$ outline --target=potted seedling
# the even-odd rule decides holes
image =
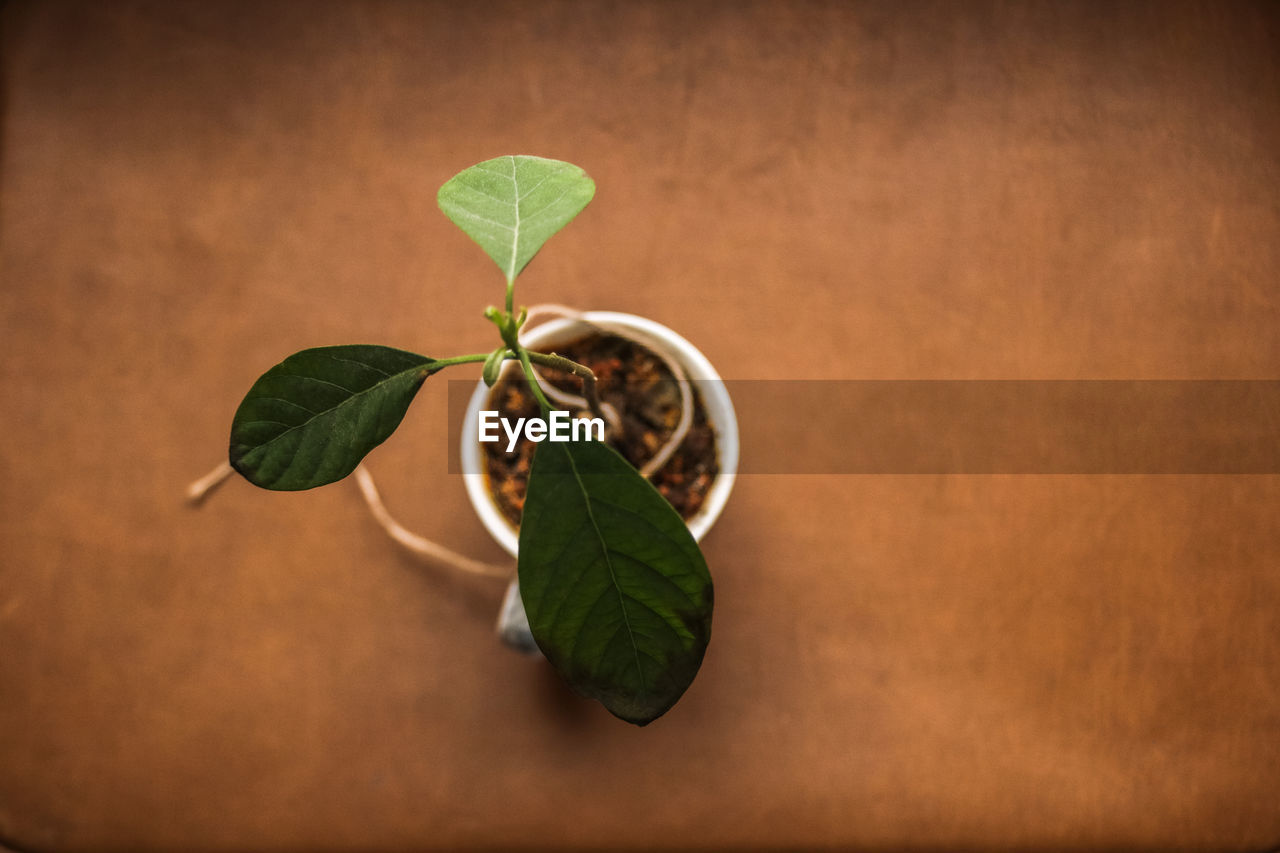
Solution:
[[[535,329],[528,310],[515,306],[515,279],[548,239],[578,214],[594,196],[595,184],[580,168],[564,162],[528,156],[507,156],[479,163],[448,180],[439,191],[438,206],[496,262],[506,280],[505,307],[488,307],[483,314],[497,329],[498,343],[491,351],[440,358],[372,344],[303,349],[270,369],[253,384],[232,418],[229,466],[258,487],[288,491],[315,488],[363,471],[362,458],[394,432],[424,381],[449,367],[482,364],[482,383],[462,443],[469,492],[488,528],[517,558],[517,575],[503,612],[524,617],[537,648],[577,692],[597,700],[622,720],[644,726],[667,711],[689,687],[701,664],[711,633],[714,586],[696,539],[722,507],[733,470],[720,471],[716,443],[733,412],[720,386],[709,405],[693,380],[714,378],[714,371],[684,340],[655,324],[625,315],[560,313],[553,321]]]

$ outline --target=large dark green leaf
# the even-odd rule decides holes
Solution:
[[[664,713],[678,700],[696,676],[710,637],[713,599],[712,581],[702,554],[680,516],[652,485],[606,444],[594,442],[541,443],[535,454],[520,531],[518,566],[520,588],[534,638],[545,655],[578,692],[600,701],[616,716],[642,726]]]
[[[446,182],[438,192],[438,204],[442,211],[478,244],[498,265],[510,283],[547,240],[578,214],[594,196],[595,184],[582,169],[567,162],[530,156],[519,155],[495,158],[468,168]]]
[[[249,391],[234,416],[230,442],[230,463],[253,484],[275,490],[302,490],[326,484],[346,477],[369,451],[385,440],[396,428],[424,380],[437,368],[435,359],[387,347],[368,345],[352,345],[309,349],[294,354],[262,375]]]

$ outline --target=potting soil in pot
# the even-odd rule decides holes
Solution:
[[[621,415],[621,428],[608,437],[609,443],[637,469],[655,455],[676,429],[680,416],[680,390],[663,361],[644,346],[620,336],[606,333],[594,333],[554,348],[555,352],[590,368],[596,375],[600,400],[613,405]],[[692,386],[695,415],[687,436],[651,481],[686,520],[693,517],[702,505],[718,471],[715,437],[695,381]],[[489,487],[502,514],[515,526],[519,526],[530,464],[537,445],[521,438],[514,452],[507,454],[505,442],[483,443]],[[539,417],[539,406],[527,387],[519,364],[512,364],[490,393],[488,408],[497,410],[503,419]],[[581,394],[581,381],[570,374],[541,367],[538,371],[543,380],[573,395]]]

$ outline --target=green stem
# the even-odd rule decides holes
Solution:
[[[505,355],[506,359],[518,359],[521,363],[529,386],[545,415],[555,408],[549,401],[534,374],[532,363],[574,374],[582,380],[583,395],[594,415],[606,420],[597,392],[595,374],[587,367],[555,353],[548,354],[530,351],[518,344]],[[455,365],[484,362],[489,358],[490,353],[476,353],[435,360],[431,372]],[[507,294],[510,301],[510,289]]]
[[[488,357],[489,353],[482,353],[478,354],[471,354],[436,360],[434,366],[433,370],[460,364],[472,363],[485,361]]]
[[[596,378],[592,370],[586,366],[554,353],[547,354],[535,352],[531,352],[527,354],[534,363],[571,373],[579,377],[582,381],[583,395],[592,413],[603,420],[608,421],[597,393]]]
[[[526,380],[539,403],[545,417],[554,408],[547,399],[540,385],[535,377],[530,359],[530,354],[526,348],[519,346],[517,353],[524,371]]]

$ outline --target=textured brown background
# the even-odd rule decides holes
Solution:
[[[699,680],[670,715],[641,731],[568,694],[545,668],[502,649],[490,634],[500,586],[423,567],[401,556],[368,519],[351,484],[280,496],[234,481],[198,512],[181,504],[182,486],[221,458],[231,412],[255,375],[297,347],[376,341],[443,355],[493,344],[479,311],[502,294],[494,265],[434,209],[435,189],[456,170],[499,153],[536,153],[581,163],[600,185],[595,203],[529,267],[520,298],[647,314],[695,340],[728,378],[1276,378],[1280,373],[1280,22],[1275,4],[357,4],[9,4],[4,14],[3,261],[0,439],[0,839],[19,847],[793,846],[1262,846],[1280,843],[1280,478],[1269,476],[761,476],[744,478],[705,548],[717,580],[715,636]],[[444,384],[427,388],[398,435],[371,458],[389,504],[411,526],[481,558],[499,558],[445,467]]]

